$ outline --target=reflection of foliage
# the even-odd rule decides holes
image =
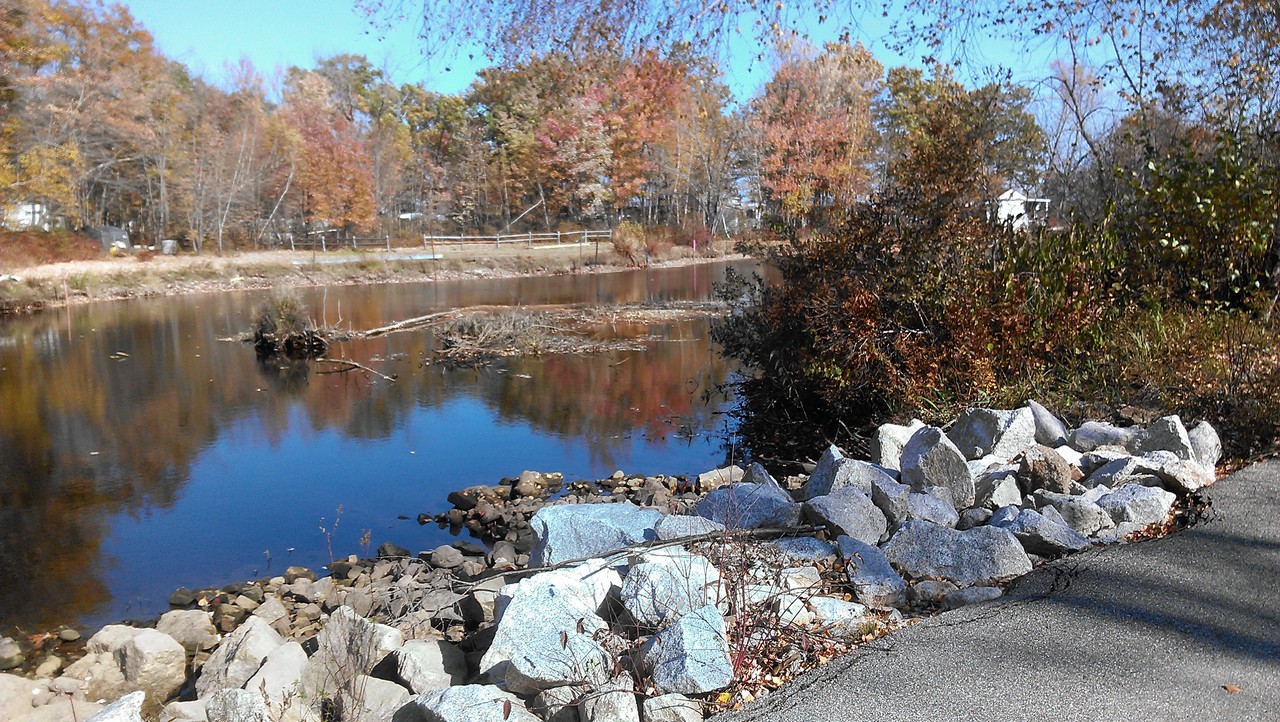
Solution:
[[[305,359],[294,359],[286,356],[257,354],[257,367],[262,377],[269,383],[271,387],[287,395],[297,395],[307,388],[309,382],[310,368],[310,362]]]

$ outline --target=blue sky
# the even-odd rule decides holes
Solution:
[[[247,56],[268,78],[276,67],[312,67],[317,59],[345,52],[365,55],[374,64],[385,69],[396,83],[421,82],[439,92],[462,92],[487,63],[476,48],[460,49],[447,58],[423,59],[415,18],[407,18],[387,29],[376,27],[349,0],[122,0],[136,18],[152,33],[161,52],[183,63],[210,82],[219,83],[226,77],[225,66]],[[770,64],[755,60],[759,47],[747,36],[729,43],[725,80],[740,100],[746,98],[762,85],[770,73]],[[861,39],[887,67],[911,61],[889,51],[879,37],[884,31],[883,21],[874,15],[865,21]],[[816,43],[834,39],[836,27],[815,25],[810,30]],[[1001,47],[984,48],[985,55],[997,61],[1014,57]],[[1042,70],[1028,68],[1023,57],[1021,64],[1024,73],[1044,74]]]

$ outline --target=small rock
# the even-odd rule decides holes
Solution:
[[[74,642],[79,640],[82,636],[80,632],[75,629],[70,628],[66,628],[59,631],[58,634],[59,639],[64,642]]]
[[[922,580],[908,587],[908,597],[913,601],[931,604],[937,604],[948,594],[957,590],[957,586],[950,582],[942,580]]]
[[[459,567],[466,561],[465,557],[461,551],[449,545],[441,545],[431,552],[429,560],[432,565],[438,568],[447,569],[453,569]]]
[[[741,481],[746,472],[740,467],[735,465],[706,472],[698,475],[697,482],[699,488],[704,491],[711,491]]]
[[[593,692],[583,697],[580,705],[579,714],[583,722],[640,722],[640,715],[635,692],[635,682],[625,671],[601,685]]]
[[[218,644],[219,636],[213,624],[210,613],[203,610],[173,610],[162,615],[156,626],[156,630],[172,637],[190,653],[209,650]]]
[[[25,660],[25,656],[17,642],[9,637],[0,638],[0,670],[11,669],[22,665]]]
[[[987,523],[992,516],[993,512],[989,509],[979,507],[975,507],[960,513],[959,518],[955,526],[958,531],[964,531]]]
[[[289,566],[284,573],[284,583],[291,584],[301,578],[304,578],[313,581],[316,579],[315,573],[309,569],[301,566]]]
[[[945,609],[954,609],[964,606],[992,601],[1000,598],[1003,594],[1002,590],[996,587],[981,586],[957,590],[944,595],[942,602]]]
[[[834,560],[837,553],[835,545],[829,542],[820,540],[810,536],[801,536],[797,537],[787,537],[770,543],[782,556],[793,562],[806,562],[810,563],[823,560]]]
[[[945,500],[929,494],[909,493],[907,519],[928,521],[942,526],[955,527],[959,520],[959,516],[953,506]]]
[[[406,548],[389,541],[380,545],[377,550],[377,555],[379,558],[388,557],[395,557],[402,558],[412,556],[411,552]]]
[[[185,587],[180,587],[171,594],[168,600],[169,605],[175,607],[184,608],[189,606],[195,602],[196,596],[193,591]]]

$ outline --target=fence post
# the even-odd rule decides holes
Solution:
[[[386,248],[389,253],[391,250],[391,246],[389,238],[389,234],[383,237],[386,243]]]
[[[327,253],[327,244],[324,233],[321,231],[320,236],[322,244],[322,251]]]
[[[527,234],[527,246],[528,248],[532,248],[532,233],[530,232],[528,233]]]

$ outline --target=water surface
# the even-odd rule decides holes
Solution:
[[[707,321],[612,326],[602,333],[657,337],[644,351],[512,359],[476,371],[431,365],[433,334],[419,331],[341,345],[333,351],[399,378],[396,384],[361,373],[320,374],[315,365],[260,362],[248,345],[218,340],[242,332],[267,292],[213,294],[93,305],[0,323],[0,629],[40,629],[63,623],[92,627],[121,619],[154,617],[177,586],[201,587],[279,573],[290,563],[318,567],[334,556],[367,553],[386,540],[420,551],[452,540],[447,530],[416,524],[416,515],[445,511],[448,491],[473,484],[491,484],[526,469],[563,472],[568,479],[599,478],[613,472],[693,474],[725,463],[727,398],[716,390],[730,370],[709,342]],[[485,304],[625,303],[708,298],[725,265],[712,265],[600,275],[310,289],[302,294],[314,314],[328,323],[363,329],[448,308]]]

